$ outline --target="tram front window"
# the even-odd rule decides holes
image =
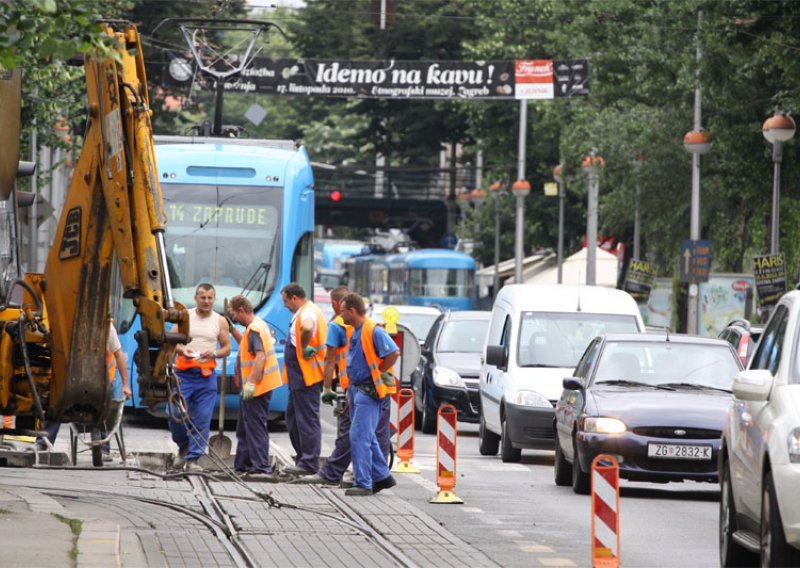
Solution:
[[[410,269],[410,295],[415,296],[438,297],[471,297],[473,287],[473,272],[465,269]]]

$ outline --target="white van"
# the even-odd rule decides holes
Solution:
[[[516,462],[520,460],[522,448],[535,449],[554,449],[554,406],[563,391],[562,380],[570,375],[591,340],[600,334],[642,332],[645,328],[636,303],[626,292],[601,287],[556,285],[544,286],[518,284],[506,286],[501,289],[494,303],[479,383],[481,408],[479,434],[479,447],[481,455],[496,455],[499,446],[503,462]]]

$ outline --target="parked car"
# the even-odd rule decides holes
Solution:
[[[764,326],[759,324],[753,324],[749,321],[744,319],[737,319],[730,322],[723,331],[719,334],[719,338],[725,340],[733,346],[740,358],[743,365],[746,367],[758,341],[763,331]]]
[[[498,294],[492,310],[484,362],[480,372],[479,388],[480,392],[479,450],[482,455],[495,455],[500,447],[503,462],[519,462],[522,448],[554,449],[553,408],[563,389],[562,379],[569,376],[591,340],[597,336],[609,332],[635,333],[645,330],[638,307],[631,296],[620,290],[589,286],[541,286],[518,284],[503,287]]]
[[[730,344],[718,339],[665,333],[661,334],[607,334],[592,340],[572,376],[563,380],[564,390],[555,408],[556,450],[554,476],[557,486],[571,485],[576,494],[589,493],[591,465],[597,455],[609,453],[618,459],[620,477],[635,481],[663,482],[688,480],[716,482],[718,477],[716,460],[723,426],[732,401],[731,388],[734,376],[743,367]]]
[[[723,432],[719,463],[721,490],[719,532],[720,558],[722,566],[756,565],[760,554],[760,566],[800,566],[800,417],[800,291],[791,291],[783,296],[772,313],[746,371],[739,373],[733,383],[734,400]]]
[[[478,379],[490,314],[485,311],[445,312],[437,318],[423,344],[419,365],[410,378],[415,395],[415,426],[425,433],[434,433],[436,429],[437,412],[441,404],[448,403],[456,406],[459,421],[476,423],[479,418],[479,406]]]
[[[399,322],[409,328],[417,338],[420,344],[424,342],[431,328],[436,320],[443,312],[437,308],[426,306],[418,306],[398,305],[392,304],[400,313],[400,317]],[[368,312],[371,318],[379,322],[383,322],[382,313],[387,306],[382,304],[374,304],[369,307]]]

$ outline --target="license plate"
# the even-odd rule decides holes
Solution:
[[[648,443],[648,457],[656,458],[669,459],[698,460],[712,460],[712,447],[707,445],[659,444],[661,443]]]

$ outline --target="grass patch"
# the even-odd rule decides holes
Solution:
[[[79,551],[77,547],[77,537],[81,534],[83,521],[66,517],[56,513],[52,513],[55,518],[69,526],[72,533],[75,537],[72,548],[70,552],[70,556],[73,561],[77,561],[79,555]]]
[[[11,509],[6,507],[0,507],[0,514],[9,514],[11,513]]]
[[[77,519],[72,519],[56,513],[52,513],[58,520],[68,525],[75,536],[79,536],[81,532],[82,528],[82,521]]]

